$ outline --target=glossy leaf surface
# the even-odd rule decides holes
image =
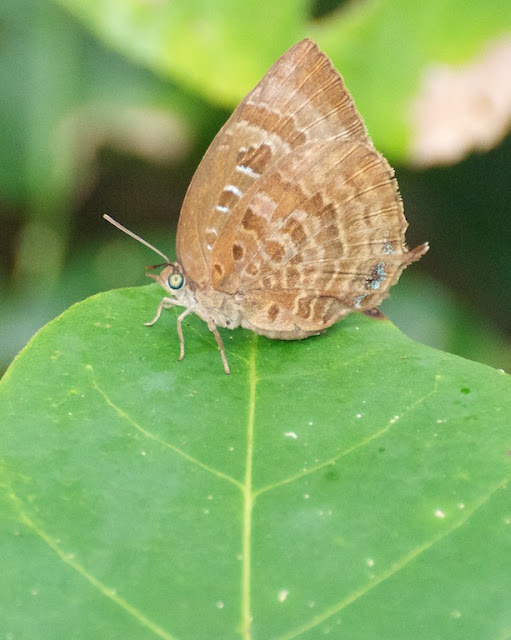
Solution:
[[[507,484],[510,474],[511,380],[504,373],[422,346],[403,335],[388,321],[353,314],[322,336],[292,343],[265,340],[247,331],[223,332],[233,375],[225,376],[213,337],[195,316],[185,325],[186,358],[179,363],[174,311],[168,313],[153,327],[144,327],[160,297],[156,286],[103,293],[75,306],[40,331],[15,361],[0,384],[1,528],[2,559],[0,616],[5,633],[18,638],[57,638],[276,639],[338,637],[361,638],[463,638],[500,637],[511,624],[511,501]]]

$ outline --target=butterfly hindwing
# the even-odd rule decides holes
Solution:
[[[306,331],[321,330],[353,310],[373,309],[384,299],[404,268],[417,257],[407,249],[404,236],[407,225],[393,172],[384,158],[373,147],[363,143],[332,140],[326,143],[309,143],[289,154],[260,179],[237,204],[212,252],[210,267],[214,289],[241,296],[247,322],[261,331],[272,331],[276,325],[291,332],[295,326]]]

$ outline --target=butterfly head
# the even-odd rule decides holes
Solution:
[[[163,267],[159,274],[149,273],[145,274],[150,277],[160,284],[167,292],[179,298],[179,292],[186,289],[186,282],[181,265],[177,262],[169,263],[171,262],[147,267],[147,269],[155,269],[161,267]]]
[[[106,214],[102,216],[109,222],[128,235],[149,248],[162,257],[166,262],[146,267],[146,269],[152,270],[160,267],[164,267],[159,274],[147,273],[146,275],[158,282],[162,287],[166,291],[174,296],[181,305],[188,306],[193,300],[193,293],[186,285],[186,279],[181,265],[177,262],[171,262],[165,254],[142,238],[125,227]]]

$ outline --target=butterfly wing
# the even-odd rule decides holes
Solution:
[[[211,257],[217,242],[240,200],[280,161],[289,154],[314,141],[325,143],[332,139],[358,140],[372,147],[362,121],[343,83],[342,79],[329,60],[311,40],[303,40],[292,47],[274,64],[259,83],[243,100],[210,145],[191,182],[184,200],[177,231],[177,255],[188,277],[200,287],[211,285]]]
[[[380,304],[405,267],[425,253],[427,245],[410,252],[405,243],[406,220],[393,172],[386,161],[373,147],[362,142],[332,139],[326,142],[311,142],[291,152],[260,179],[237,204],[212,252],[212,284],[215,289],[239,295],[242,302],[246,327],[273,337],[303,337],[324,329],[351,311],[372,309]]]

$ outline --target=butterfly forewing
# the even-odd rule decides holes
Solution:
[[[332,138],[358,140],[372,147],[362,121],[338,73],[327,58],[311,40],[303,40],[287,51],[271,68],[256,87],[244,99],[215,138],[200,164],[187,192],[180,218],[177,237],[177,255],[189,278],[199,286],[207,286],[211,281],[211,254],[223,230],[241,199],[277,163],[306,144],[316,141],[324,143]]]

